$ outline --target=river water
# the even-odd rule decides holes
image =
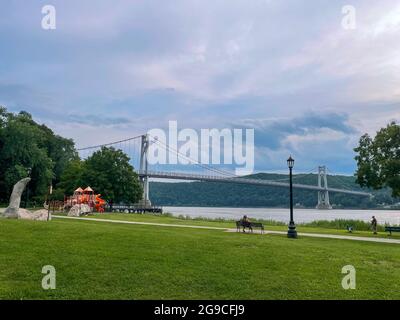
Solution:
[[[288,222],[289,218],[289,209],[275,208],[237,208],[215,207],[163,207],[163,212],[168,212],[176,216],[181,215],[192,217],[219,218],[230,219],[238,219],[246,214],[249,218],[258,219],[272,220],[284,222]],[[400,210],[329,210],[307,209],[294,209],[294,220],[298,223],[315,221],[316,220],[324,220],[347,219],[362,220],[366,222],[370,221],[373,214],[377,219],[379,224],[400,224]]]

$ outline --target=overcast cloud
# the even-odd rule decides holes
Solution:
[[[352,1],[348,3],[329,0],[307,1],[241,0],[111,1],[29,1],[16,0],[1,2],[0,21],[0,103],[14,111],[25,110],[32,113],[37,121],[46,123],[58,133],[74,139],[79,147],[126,138],[156,127],[166,127],[169,120],[177,120],[180,128],[195,128],[254,127],[256,139],[256,170],[281,170],[289,153],[295,155],[297,170],[306,171],[320,164],[327,164],[333,171],[351,174],[354,170],[353,149],[359,136],[365,132],[372,133],[391,120],[400,120],[400,5],[398,1]],[[57,11],[57,30],[41,29],[41,7],[46,4],[53,4]],[[342,6],[349,4],[356,8],[356,30],[342,29]]]

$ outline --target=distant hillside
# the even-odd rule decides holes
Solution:
[[[168,206],[218,206],[241,207],[287,207],[289,200],[288,189],[264,186],[246,185],[228,183],[210,182],[182,182],[174,183],[150,182],[150,197],[152,202],[157,205]],[[390,195],[390,190],[383,190],[375,191],[367,190],[375,196],[372,198],[333,193],[330,194],[331,203],[334,207],[341,208],[376,208],[383,204],[392,204],[396,202]],[[338,176],[328,176],[328,183],[329,187],[336,188],[367,191],[355,183],[355,178],[350,176]],[[294,201],[296,205],[308,208],[312,208],[316,206],[317,202],[317,192],[313,191],[295,189],[294,194]],[[262,173],[249,176],[249,178],[271,180],[283,182],[287,182],[287,175]],[[317,174],[300,175],[294,176],[294,183],[298,183],[312,185],[317,185]]]

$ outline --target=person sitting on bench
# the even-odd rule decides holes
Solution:
[[[243,232],[245,232],[245,229],[246,227],[249,228],[250,231],[252,229],[250,219],[246,216],[248,215],[244,215],[241,221],[243,228]]]

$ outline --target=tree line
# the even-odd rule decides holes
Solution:
[[[70,196],[77,187],[91,186],[96,192],[101,194],[107,201],[133,203],[138,201],[141,197],[142,192],[137,175],[129,162],[129,157],[120,150],[112,148],[103,148],[95,152],[86,159],[80,159],[73,140],[62,137],[56,134],[44,124],[39,124],[33,120],[32,115],[24,111],[17,113],[10,112],[4,107],[0,107],[0,203],[7,204],[14,184],[21,179],[30,175],[31,179],[26,191],[29,195],[29,202],[41,205],[47,197],[51,185],[53,189],[52,198],[62,200],[65,194]]]

